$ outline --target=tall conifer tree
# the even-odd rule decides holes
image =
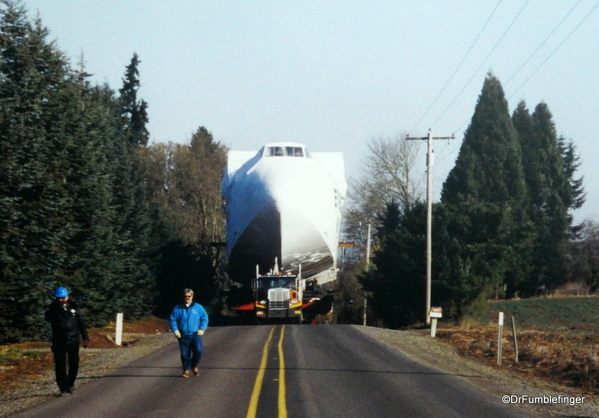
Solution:
[[[439,280],[446,283],[458,283],[469,292],[467,303],[473,303],[473,295],[498,294],[505,289],[509,292],[514,292],[526,278],[530,253],[530,229],[524,209],[526,194],[526,187],[522,167],[521,151],[517,134],[509,114],[508,106],[500,81],[492,74],[487,75],[470,124],[467,130],[455,165],[445,182],[442,191],[442,204],[450,206],[443,213],[461,214],[458,218],[449,216],[438,227],[448,229],[446,236],[453,238],[451,265],[441,269]],[[437,248],[443,248],[446,244],[438,241]]]
[[[87,310],[90,325],[102,325],[113,319],[116,312],[126,312],[129,319],[150,314],[153,284],[147,265],[148,228],[143,167],[140,162],[139,151],[148,140],[146,103],[137,99],[136,92],[139,85],[136,55],[127,70],[122,97],[117,97],[108,86],[90,87],[84,69],[73,71],[63,54],[46,38],[48,33],[39,20],[30,22],[20,0],[0,0],[0,293],[0,343],[42,337],[48,326],[41,316],[55,286],[66,286]]]
[[[545,103],[539,104],[531,116],[524,102],[520,102],[513,115],[514,125],[519,134],[523,158],[523,167],[528,194],[527,205],[527,213],[534,226],[535,234],[530,275],[526,292],[531,293],[536,288],[544,286],[548,287],[557,283],[564,273],[564,260],[562,254],[562,246],[565,240],[568,226],[568,207],[562,197],[567,184],[562,168],[563,164],[552,116]]]
[[[470,124],[465,134],[455,166],[450,172],[443,186],[442,203],[485,202],[519,204],[525,196],[526,190],[522,169],[521,152],[517,135],[509,115],[508,105],[500,82],[492,73],[486,78]]]
[[[575,175],[580,165],[580,157],[576,152],[576,148],[572,140],[567,141],[564,137],[560,136],[558,142],[563,164],[563,171],[568,181],[566,188],[563,192],[563,199],[571,210],[579,209],[584,203],[586,199],[586,193],[583,184],[584,177],[575,178]],[[577,225],[571,227],[574,235],[579,231],[581,227]],[[570,216],[570,223],[572,223],[572,217]]]
[[[579,192],[581,184],[572,179],[575,170],[568,170],[569,160],[564,154],[564,145],[557,135],[551,113],[545,103],[538,104],[531,116],[523,100],[515,110],[512,118],[519,135],[522,150],[524,170],[528,193],[527,212],[534,226],[535,235],[531,274],[528,289],[529,293],[538,287],[551,288],[557,286],[565,280],[566,261],[564,257],[564,247],[571,225],[570,209],[577,206],[574,190],[577,183]]]
[[[68,66],[62,54],[46,38],[48,32],[38,20],[31,24],[20,1],[5,1],[0,7],[0,156],[0,265],[0,327],[5,341],[25,334],[39,334],[42,321],[39,307],[45,303],[52,287],[56,284],[56,278],[64,278],[67,253],[63,241],[73,235],[73,226],[64,221],[64,214],[68,212],[69,198],[64,183],[64,170],[68,165],[62,139],[63,127],[55,123],[54,116],[55,109],[61,106],[61,94],[68,82]]]
[[[56,117],[64,119],[68,129],[64,137],[66,142],[65,147],[72,169],[67,171],[66,177],[71,203],[68,219],[76,228],[76,233],[67,241],[69,252],[68,264],[69,280],[65,284],[75,291],[75,295],[87,311],[88,321],[94,325],[101,325],[114,318],[118,308],[113,301],[110,292],[114,283],[121,279],[121,261],[123,256],[118,246],[114,223],[118,215],[113,204],[112,185],[108,151],[113,139],[119,135],[116,125],[118,115],[114,112],[116,100],[112,91],[106,87],[90,87],[83,70],[74,73],[70,89],[65,94],[65,101],[71,103],[70,107]]]
[[[135,53],[126,69],[119,98],[120,116],[119,125],[121,131],[113,144],[112,153],[114,171],[113,182],[114,203],[119,216],[116,220],[118,235],[118,244],[124,256],[120,281],[115,284],[114,292],[119,294],[119,303],[127,307],[132,317],[143,315],[151,304],[154,294],[154,288],[148,262],[150,231],[148,202],[144,168],[141,159],[141,150],[147,144],[149,135],[146,126],[148,121],[146,102],[138,99],[137,95],[140,84],[138,66],[140,62]]]

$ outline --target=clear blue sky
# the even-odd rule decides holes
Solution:
[[[266,142],[284,140],[303,142],[313,151],[342,151],[345,157],[347,176],[356,177],[369,141],[375,137],[388,137],[407,132],[415,136],[425,136],[431,127],[434,136],[456,135],[456,141],[435,143],[434,191],[437,200],[443,183],[453,165],[487,72],[492,71],[502,81],[511,112],[522,98],[531,110],[541,101],[546,102],[552,112],[558,133],[574,140],[583,161],[579,173],[584,176],[588,202],[574,214],[577,222],[588,218],[599,222],[599,31],[599,0],[514,0],[360,1],[306,0],[297,1],[105,0],[25,0],[31,16],[38,14],[61,50],[76,64],[83,53],[87,71],[94,74],[93,80],[119,90],[124,69],[135,51],[139,55],[142,86],[139,93],[149,104],[151,141],[186,143],[197,128],[204,125],[219,141],[235,150],[256,150]],[[424,181],[425,158],[418,169]]]

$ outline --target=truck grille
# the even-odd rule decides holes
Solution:
[[[289,306],[289,289],[269,289],[269,309],[287,309]]]

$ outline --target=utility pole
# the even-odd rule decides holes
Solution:
[[[426,298],[426,324],[430,325],[431,320],[429,315],[431,306],[431,285],[432,245],[432,168],[434,163],[433,158],[432,140],[436,140],[447,139],[445,140],[455,139],[454,134],[450,137],[432,137],[430,129],[427,137],[407,137],[406,140],[427,140],[427,237],[426,260],[426,273],[427,277]]]
[[[369,270],[370,262],[371,228],[371,224],[370,222],[368,223],[367,238],[366,263],[366,271],[368,271]],[[363,322],[363,326],[367,326],[367,301],[370,292],[364,292],[364,303]]]
[[[367,272],[369,270],[370,260],[370,256],[371,236],[371,224],[369,221],[368,225],[367,234],[367,241],[366,260],[366,268]]]

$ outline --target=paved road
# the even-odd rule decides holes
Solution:
[[[74,395],[57,398],[19,414],[14,417],[78,418],[85,417],[215,417],[220,418],[253,417],[344,417],[445,417],[526,417],[516,406],[501,404],[500,400],[487,395],[456,377],[417,364],[395,350],[373,340],[350,326],[300,325],[211,327],[204,338],[205,353],[202,360],[200,376],[183,379],[181,375],[178,347],[175,343],[114,372],[110,375],[80,387]]]

